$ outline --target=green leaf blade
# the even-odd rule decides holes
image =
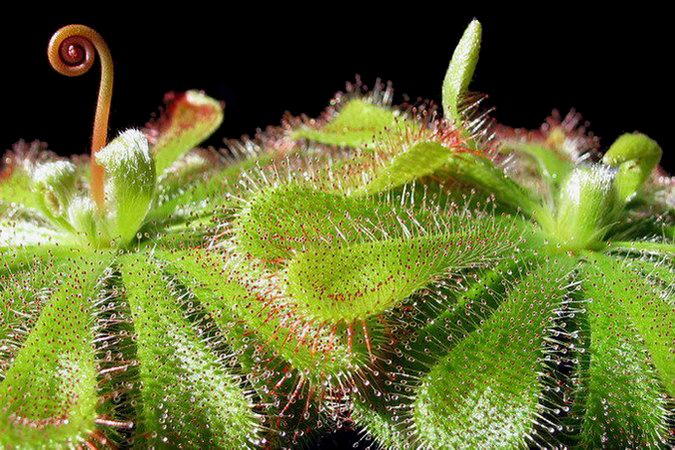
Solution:
[[[42,311],[39,319],[0,386],[0,446],[12,447],[18,444],[30,447],[45,448],[72,446],[85,442],[96,428],[97,388],[97,373],[94,348],[94,323],[93,304],[97,295],[96,284],[107,262],[106,258],[81,258],[71,260],[71,265],[77,265],[78,271],[65,278]]]
[[[357,148],[369,145],[378,134],[396,125],[397,114],[388,108],[370,103],[366,100],[357,98],[346,103],[330,121],[320,128],[312,128],[306,127],[296,130],[293,134],[293,139],[305,139],[322,144]]]
[[[543,369],[545,338],[564,304],[568,289],[567,277],[574,266],[574,260],[560,258],[549,266],[541,266],[515,285],[498,308],[482,327],[457,345],[422,379],[414,405],[413,418],[418,439],[430,448],[501,446],[508,447],[526,446],[531,439],[536,439],[534,425],[542,412],[539,400],[546,383],[539,374]]]
[[[186,318],[186,314],[155,261],[146,255],[134,255],[123,258],[122,273],[137,335],[137,354],[140,361],[140,372],[142,407],[140,426],[148,440],[148,445],[167,447],[179,444],[190,447],[216,446],[220,447],[253,448],[256,444],[261,419],[251,410],[251,401],[246,395],[241,380],[229,372],[228,368],[199,336]]]
[[[535,216],[540,213],[541,208],[537,200],[533,198],[529,192],[509,178],[504,171],[484,156],[471,153],[454,153],[447,163],[445,169],[446,174],[494,195],[497,201],[513,208],[518,209],[531,216]]]
[[[425,176],[432,175],[444,166],[451,156],[453,150],[432,142],[421,142],[413,146],[404,152],[397,155],[383,168],[377,171],[374,178],[359,190],[356,194],[374,194],[386,191],[411,182]]]
[[[497,261],[505,250],[513,245],[507,230],[496,227],[487,232],[471,229],[471,224],[467,222],[465,232],[460,227],[454,232],[438,232],[405,239],[392,239],[351,245],[339,248],[306,252],[292,260],[288,267],[288,292],[307,315],[320,321],[325,320],[333,322],[361,320],[380,314],[397,306],[405,299],[438,277],[447,277],[466,269],[484,266]]]
[[[594,287],[593,292],[600,296],[604,294],[615,307],[623,309],[629,322],[640,335],[662,382],[671,396],[675,394],[675,355],[672,350],[675,339],[675,332],[672,326],[675,322],[675,309],[672,289],[669,291],[645,278],[639,269],[639,264],[633,266],[631,261],[596,254],[591,260],[588,277],[598,283],[600,287]],[[672,285],[674,281],[672,277],[667,281]]]
[[[666,444],[668,433],[666,400],[663,395],[658,373],[649,361],[654,363],[661,374],[661,381],[672,390],[672,308],[655,307],[651,292],[643,283],[641,278],[631,274],[622,264],[609,258],[596,256],[586,266],[583,288],[585,295],[592,300],[588,305],[588,315],[590,328],[589,367],[582,389],[585,395],[582,427],[578,439],[582,448],[603,447],[609,445],[630,448],[658,447]],[[653,341],[655,336],[659,336],[658,342]]]

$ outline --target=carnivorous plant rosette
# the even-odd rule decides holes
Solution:
[[[320,119],[287,117],[282,127],[268,129],[255,140],[232,142],[228,152],[192,149],[220,126],[221,104],[195,91],[172,97],[162,118],[143,130],[130,130],[105,143],[112,77],[109,52],[98,35],[87,27],[68,26],[56,34],[49,51],[55,67],[70,75],[82,73],[97,48],[104,69],[91,158],[58,159],[36,144],[20,143],[5,159],[0,188],[0,448],[104,447],[227,448],[296,448],[320,433],[352,425],[363,431],[363,447],[398,449],[521,447],[635,448],[668,446],[675,386],[673,268],[675,224],[673,182],[658,166],[662,152],[657,143],[638,132],[619,137],[604,154],[572,115],[531,132],[496,125],[481,105],[483,97],[467,92],[478,58],[482,29],[476,20],[469,25],[453,55],[442,89],[443,118],[433,103],[392,107],[392,88],[378,83],[370,93],[357,84],[337,96]]]

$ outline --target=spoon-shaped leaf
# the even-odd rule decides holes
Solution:
[[[603,295],[611,299],[612,308],[618,313],[621,308],[631,327],[638,333],[650,355],[652,363],[656,369],[663,384],[670,395],[675,395],[675,355],[673,351],[675,340],[675,331],[673,327],[675,315],[673,292],[653,283],[643,277],[638,265],[633,267],[630,260],[623,260],[598,254],[589,259],[588,278],[595,281],[594,292],[598,295]],[[672,285],[675,281],[671,276],[666,279]]]
[[[107,261],[104,257],[72,259],[71,264],[77,265],[78,270],[69,274],[55,290],[41,314],[39,319],[0,385],[0,447],[12,447],[18,442],[30,448],[53,448],[71,446],[83,443],[96,428],[97,388],[97,373],[93,343],[95,335],[95,315],[93,311],[97,293],[97,282]]]
[[[372,194],[386,191],[411,182],[425,176],[431,175],[443,167],[451,157],[453,151],[439,144],[431,142],[421,142],[412,146],[407,150],[395,156],[387,165],[376,172],[375,177],[359,190],[356,194]]]
[[[440,276],[447,277],[468,268],[482,267],[501,258],[505,249],[511,248],[515,239],[509,235],[509,230],[496,227],[488,231],[474,230],[468,222],[466,229],[454,232],[432,233],[405,239],[392,239],[351,245],[330,249],[322,249],[303,253],[291,261],[288,267],[288,291],[305,314],[319,320],[350,321],[376,315],[396,306],[413,293]]]
[[[502,169],[497,166],[489,159],[483,156],[470,153],[455,153],[448,159],[445,169],[448,175],[494,195],[497,201],[518,209],[531,216],[536,216],[541,210],[539,204],[529,192],[509,178]]]
[[[190,323],[179,299],[155,261],[145,255],[129,255],[122,260],[122,274],[137,336],[137,353],[140,363],[141,398],[140,428],[147,441],[147,445],[161,447],[184,446],[188,447],[253,448],[258,442],[259,418],[252,410],[252,403],[242,386],[242,380],[230,373],[227,365],[198,333],[197,326]]]
[[[590,328],[589,365],[588,372],[582,382],[585,396],[582,426],[579,441],[582,448],[597,448],[607,446],[629,448],[661,447],[665,445],[668,434],[666,402],[658,376],[672,395],[673,383],[673,340],[672,325],[674,319],[672,305],[666,305],[640,275],[633,273],[621,263],[606,257],[594,256],[585,267],[583,288],[587,297],[591,300],[588,306],[588,317]],[[659,372],[653,369],[652,361]]]

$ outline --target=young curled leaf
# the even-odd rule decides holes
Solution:
[[[74,233],[77,234],[83,243],[92,243],[96,247],[100,247],[109,242],[110,238],[105,222],[98,220],[98,212],[95,204],[91,198],[87,197],[74,197],[70,203],[68,211],[68,222],[72,225]]]
[[[221,124],[223,120],[223,108],[221,103],[198,91],[191,90],[181,94],[168,94],[167,99],[167,111],[157,122],[150,125],[148,133],[154,142],[152,150],[156,163],[157,171],[159,176],[184,154],[198,145],[212,134]]]
[[[103,149],[96,154],[97,161],[105,168],[108,181],[106,188],[106,203],[111,215],[113,234],[123,246],[131,241],[142,224],[151,204],[155,187],[156,176],[155,163],[150,153],[147,140],[141,132],[136,130],[128,130],[115,139]]]
[[[479,21],[474,19],[468,26],[454,52],[447,71],[442,87],[442,99],[443,109],[448,119],[452,120],[457,125],[461,123],[462,117],[459,106],[463,96],[466,92],[471,81],[478,60],[481,42],[482,27]]]
[[[591,248],[599,245],[609,227],[617,218],[619,212],[616,192],[614,188],[614,176],[608,168],[598,166],[590,168],[579,167],[571,173],[561,187],[558,203],[557,217],[553,232],[561,244],[569,248]],[[551,226],[544,224],[545,228]]]
[[[636,194],[658,164],[662,155],[662,149],[656,142],[645,135],[640,133],[628,133],[619,137],[612,145],[604,156],[602,161],[607,165],[618,168],[615,182],[619,196],[624,201],[630,201]]]

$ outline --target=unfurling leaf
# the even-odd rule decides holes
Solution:
[[[120,240],[122,245],[128,244],[135,236],[143,222],[152,202],[156,178],[155,163],[150,153],[147,140],[141,132],[136,130],[130,130],[125,132],[111,142],[96,154],[97,161],[105,168],[107,177],[106,194],[106,203],[110,211],[114,237]]]
[[[563,183],[560,190],[557,206],[557,215],[553,234],[563,246],[573,249],[591,248],[600,244],[608,229],[616,221],[619,210],[616,192],[614,186],[614,176],[609,168],[598,166],[590,168],[579,167],[574,170]]]
[[[618,168],[615,182],[619,197],[624,201],[630,201],[636,194],[658,164],[662,155],[662,149],[656,142],[645,135],[640,133],[628,133],[619,137],[612,145],[604,156],[602,161],[607,165]]]

